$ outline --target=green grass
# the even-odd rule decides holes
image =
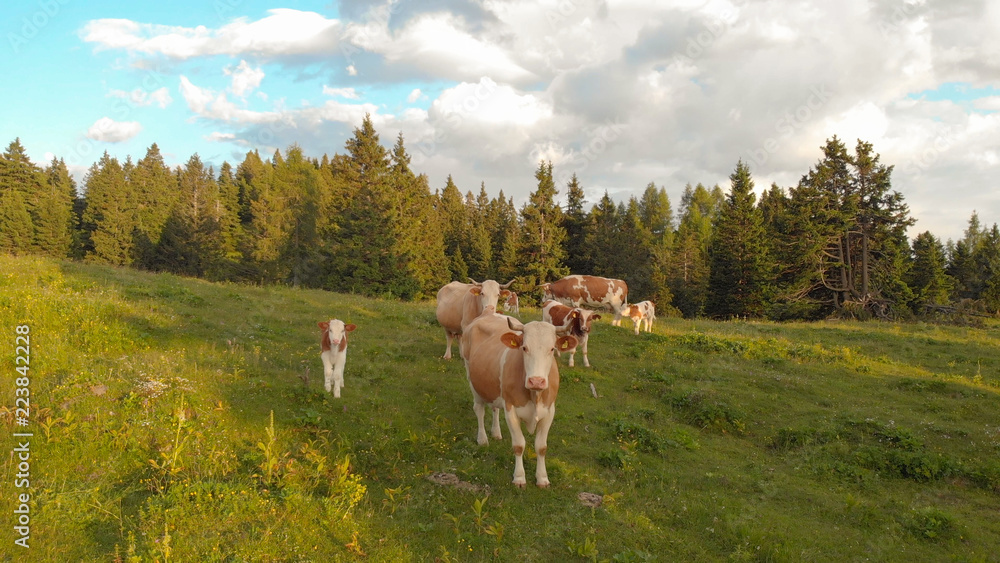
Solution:
[[[0,256],[0,323],[6,335],[0,383],[5,450],[13,449],[12,432],[31,430],[31,548],[23,553],[7,532],[0,559],[51,561],[338,561],[719,561],[990,561],[1000,553],[1000,327],[966,328],[913,324],[827,322],[786,324],[659,319],[652,335],[598,323],[591,337],[591,368],[561,366],[563,382],[549,444],[550,490],[534,488],[531,440],[525,462],[530,484],[522,491],[511,486],[513,459],[509,439],[477,447],[472,402],[461,359],[441,360],[445,341],[431,303],[403,303],[316,291],[223,284],[68,262]],[[354,323],[341,400],[324,393],[317,322],[335,317]],[[26,429],[14,425],[15,329],[28,324],[31,338],[31,422]],[[13,524],[15,464],[5,461],[0,510],[8,531]],[[441,486],[427,478],[435,472],[453,473],[470,487]],[[602,506],[589,508],[577,498],[582,491],[603,496]],[[524,309],[523,320],[540,318],[537,310]]]

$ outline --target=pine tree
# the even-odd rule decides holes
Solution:
[[[75,234],[77,223],[73,208],[76,196],[75,185],[64,162],[54,157],[45,172],[46,183],[38,195],[35,220],[33,221],[35,229],[33,246],[39,252],[54,257],[67,257],[73,254]]]
[[[467,215],[464,202],[461,193],[449,174],[446,184],[439,197],[437,207],[443,230],[443,237],[445,253],[449,261],[450,279],[464,282],[468,279],[469,269],[465,259],[463,249],[466,245],[467,237],[466,230]]]
[[[166,166],[157,144],[155,143],[148,148],[145,156],[136,163],[135,168],[129,176],[130,189],[134,194],[134,204],[136,208],[135,264],[141,267],[154,268],[155,250],[160,243],[161,235],[168,218],[175,207],[179,194],[176,175]]]
[[[83,214],[83,224],[86,258],[96,262],[117,265],[131,265],[133,257],[133,242],[137,224],[134,201],[126,175],[126,170],[117,160],[105,152],[100,160],[91,166],[85,179],[86,191],[86,207]]]
[[[0,192],[0,252],[15,254],[26,254],[30,252],[34,227],[22,194],[20,190],[12,189],[6,189]]]
[[[467,195],[465,207],[467,214],[466,222],[468,237],[467,244],[468,254],[465,258],[469,268],[469,276],[480,281],[490,278],[493,268],[493,264],[490,217],[488,213],[489,209],[489,200],[483,183],[478,197],[473,199],[471,191]]]
[[[494,228],[491,236],[494,260],[494,271],[490,278],[498,280],[510,280],[516,277],[518,273],[518,254],[520,226],[518,214],[512,198],[506,198],[502,189],[497,198],[490,202],[490,215],[496,218],[493,222]],[[530,296],[525,295],[529,303],[531,300]]]
[[[709,274],[708,247],[711,237],[713,220],[724,198],[717,186],[710,191],[699,183],[696,187],[686,186],[681,199],[681,215],[671,254],[672,261],[670,287],[674,297],[673,305],[687,318],[703,315],[707,295]]]
[[[928,231],[920,234],[914,239],[913,248],[913,264],[908,277],[908,282],[915,296],[914,305],[915,311],[919,313],[924,305],[947,305],[950,301],[950,295],[953,289],[954,281],[945,271],[945,257],[943,244],[933,235]]]
[[[975,255],[983,239],[983,230],[977,213],[973,211],[962,239],[955,243],[948,261],[947,272],[956,280],[955,295],[957,299],[980,299],[985,282],[984,273],[975,259]]]
[[[520,272],[519,287],[534,287],[542,283],[559,279],[568,274],[568,268],[564,265],[566,232],[563,226],[562,210],[554,199],[558,193],[553,182],[551,162],[542,161],[536,171],[537,189],[529,195],[529,200],[521,209]]]
[[[6,195],[6,201],[13,206],[6,215],[0,227],[8,229],[5,238],[4,246],[8,247],[13,252],[23,253],[39,249],[36,239],[36,222],[39,218],[39,198],[45,191],[45,178],[41,170],[29,159],[23,146],[18,138],[10,143],[0,158],[0,196]],[[25,228],[27,232],[27,246],[23,248]],[[29,214],[25,224],[22,208]],[[47,225],[42,228],[47,229],[52,226]]]
[[[403,136],[400,132],[391,153],[390,185],[392,191],[399,195],[393,221],[397,228],[395,253],[401,257],[416,290],[413,294],[403,296],[417,298],[434,295],[439,288],[448,282],[447,265],[444,248],[444,237],[426,175],[415,175],[410,166],[411,158],[406,150]]]
[[[353,137],[346,142],[348,156],[338,173],[342,175],[349,195],[349,205],[338,218],[338,234],[337,263],[334,275],[338,289],[370,295],[388,294],[408,298],[416,296],[422,289],[407,270],[406,258],[398,252],[398,237],[394,215],[400,204],[400,194],[394,191],[390,176],[390,159],[386,150],[380,143],[370,117],[366,115],[360,128],[356,128]]]
[[[718,318],[741,316],[762,317],[772,277],[772,265],[765,233],[763,215],[755,205],[754,185],[749,167],[740,160],[731,177],[731,190],[714,221],[709,251],[710,267],[707,298],[705,308],[706,314]]]
[[[584,209],[585,199],[585,193],[575,173],[567,183],[567,204],[564,216],[564,228],[567,234],[566,241],[566,264],[571,274],[590,274],[593,270],[593,266],[588,259],[589,255],[586,244],[588,216]]]

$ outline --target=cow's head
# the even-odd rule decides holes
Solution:
[[[507,288],[513,283],[513,279],[506,284],[502,285],[493,280],[487,280],[481,283],[469,278],[469,281],[473,284],[470,289],[470,293],[478,297],[479,301],[478,305],[481,312],[491,307],[495,311],[497,308],[498,301],[502,298],[506,299],[511,293]]]
[[[549,323],[538,321],[523,324],[513,319],[508,319],[508,326],[512,330],[501,335],[501,341],[508,347],[514,350],[520,350],[523,356],[524,372],[524,384],[527,389],[535,391],[545,391],[549,385],[549,374],[555,358],[553,353],[556,349],[563,351],[573,348],[577,345],[577,339],[570,335],[557,337],[555,326]]]
[[[554,300],[554,295],[551,291],[551,283],[544,283],[539,286],[543,291],[543,301]]]
[[[575,315],[574,324],[574,332],[578,332],[581,335],[590,333],[592,322],[601,318],[600,314],[598,314],[588,309],[576,308],[574,310]]]
[[[342,321],[337,319],[332,319],[329,321],[319,322],[318,325],[329,340],[331,345],[343,349],[342,343],[346,344],[346,333],[355,330],[357,327],[353,324],[346,324]]]

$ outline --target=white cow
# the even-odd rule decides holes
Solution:
[[[329,321],[318,322],[318,326],[322,330],[321,345],[321,357],[324,366],[325,388],[327,392],[333,391],[335,398],[340,398],[340,391],[344,384],[344,371],[347,349],[347,333],[357,329],[355,324],[345,324],[342,320],[333,319]]]

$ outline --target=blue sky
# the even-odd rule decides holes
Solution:
[[[727,185],[737,160],[748,161],[758,189],[794,185],[820,157],[819,147],[835,134],[851,147],[858,138],[872,143],[884,163],[894,165],[893,186],[903,194],[917,222],[910,235],[927,230],[944,239],[959,239],[973,210],[987,226],[1000,220],[1000,190],[995,181],[1000,155],[1000,7],[997,3],[876,0],[851,0],[829,5],[806,1],[777,4],[755,0],[674,0],[652,3],[639,0],[360,0],[284,2],[240,0],[158,3],[52,0],[6,6],[0,67],[8,81],[1,90],[0,143],[19,138],[37,164],[55,155],[65,159],[79,181],[103,152],[138,160],[155,141],[171,166],[182,165],[194,152],[211,164],[238,163],[248,149],[270,154],[297,142],[310,157],[338,152],[365,112],[370,114],[386,146],[402,131],[417,170],[427,174],[432,188],[441,188],[450,173],[462,190],[502,191],[520,203],[535,186],[533,174],[539,158],[553,161],[558,182],[576,172],[593,204],[606,191],[619,201],[641,192],[650,181],[666,188],[676,209],[685,184]]]

